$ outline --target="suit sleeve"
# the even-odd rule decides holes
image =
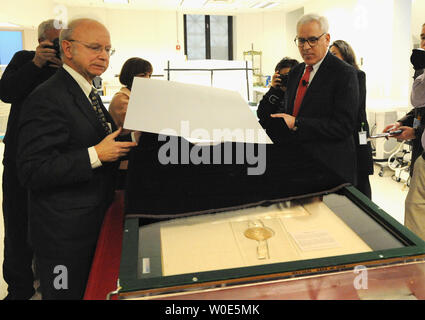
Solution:
[[[18,175],[22,185],[30,189],[39,189],[57,187],[90,180],[93,174],[87,149],[87,147],[75,148],[70,148],[70,127],[67,121],[66,114],[58,108],[52,108],[57,101],[52,101],[47,98],[43,98],[30,96],[24,104],[19,124],[18,149],[17,159],[18,171]]]
[[[415,111],[413,108],[412,110],[408,112],[405,116],[398,120],[396,121],[399,122],[404,126],[408,126],[412,128],[415,115]]]
[[[359,88],[357,76],[354,69],[345,69],[338,75],[334,84],[335,88],[332,93],[333,94],[332,101],[333,105],[332,112],[328,117],[313,118],[313,117],[306,118],[297,116],[299,128],[295,133],[295,137],[300,141],[344,140],[353,134],[355,124],[357,121],[359,105]]]
[[[37,67],[32,61],[33,53],[26,51],[20,51],[15,54],[1,77],[0,84],[0,99],[6,103],[14,103],[20,101],[24,97],[28,96],[35,87],[40,83],[38,77],[43,73],[42,69]]]

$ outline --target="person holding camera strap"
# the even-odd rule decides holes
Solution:
[[[8,294],[5,300],[23,300],[30,299],[34,294],[32,265],[33,253],[28,241],[28,230],[27,191],[18,181],[16,161],[17,143],[17,131],[21,108],[24,100],[34,89],[55,74],[58,68],[62,66],[62,62],[59,57],[58,39],[61,29],[55,28],[55,20],[51,19],[41,23],[38,28],[38,40],[39,44],[35,51],[22,50],[15,54],[0,79],[0,98],[3,102],[11,104],[5,137],[3,141],[5,145],[3,161],[4,168],[3,175],[3,213],[5,233],[4,244],[3,276],[8,286]]]
[[[285,96],[286,88],[288,80],[288,75],[291,69],[298,65],[300,63],[296,60],[285,57],[276,65],[275,69],[275,73],[272,78],[271,85],[270,89],[263,97],[259,104],[257,111],[257,115],[260,123],[264,129],[267,129],[268,123],[271,119],[270,115],[276,113],[283,112],[285,104]]]

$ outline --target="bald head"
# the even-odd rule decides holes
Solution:
[[[68,23],[68,28],[62,30],[60,34],[59,41],[61,45],[61,54],[63,53],[62,44],[62,40],[72,40],[75,33],[79,36],[80,34],[92,31],[96,29],[102,29],[109,33],[105,26],[99,22],[93,19],[85,18],[81,18],[79,19],[75,19]]]
[[[110,34],[106,27],[98,21],[91,19],[84,18],[73,20],[68,24],[68,28],[63,30],[60,35],[61,53],[63,62],[65,63],[84,76],[90,82],[95,76],[99,76],[107,69],[109,62],[109,55],[111,51]]]

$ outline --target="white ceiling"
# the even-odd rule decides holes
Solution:
[[[175,10],[191,12],[231,12],[235,13],[242,12],[251,12],[285,10],[301,7],[301,5],[308,0],[129,0],[130,4],[106,4],[101,0],[56,0],[55,3],[61,3],[68,6],[111,8],[115,8],[133,10]],[[261,8],[261,6],[269,4],[270,3],[278,3],[275,6],[266,8]],[[258,8],[254,8],[255,4],[260,6]]]

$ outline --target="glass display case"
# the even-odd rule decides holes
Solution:
[[[359,265],[371,268],[422,261],[425,256],[425,243],[419,238],[383,211],[353,187],[344,187],[337,192],[328,193],[291,200],[282,199],[260,205],[247,205],[231,210],[175,219],[143,225],[138,217],[127,218],[125,222],[118,295],[120,299],[133,298],[157,298],[205,292],[229,289],[235,290],[254,285],[261,286],[276,281],[332,274],[354,269]]]

